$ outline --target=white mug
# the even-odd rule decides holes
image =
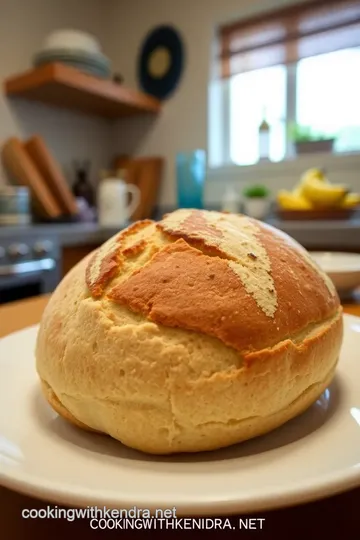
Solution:
[[[119,178],[107,178],[100,183],[98,194],[98,220],[100,225],[110,227],[117,227],[126,225],[127,222],[140,203],[140,191],[138,187],[132,184],[128,184]],[[129,192],[131,195],[130,203],[128,203],[128,196]]]

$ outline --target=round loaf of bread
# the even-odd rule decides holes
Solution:
[[[331,281],[315,264],[306,250],[284,233],[266,224],[245,216],[209,211],[181,209],[166,215],[159,223],[148,220],[137,222],[116,235],[84,259],[65,276],[51,297],[41,320],[36,347],[36,364],[43,391],[49,403],[62,417],[81,428],[107,434],[128,446],[147,453],[162,454],[211,450],[231,445],[267,433],[300,414],[316,401],[333,379],[343,339],[343,316],[338,296]]]

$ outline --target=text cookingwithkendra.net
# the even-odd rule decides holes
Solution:
[[[136,507],[129,509],[112,509],[95,507],[77,508],[61,508],[48,506],[47,508],[37,509],[22,509],[22,517],[25,519],[65,519],[68,521],[74,521],[78,519],[84,519],[89,521],[89,524],[92,529],[145,529],[243,529],[258,530],[263,529],[263,524],[266,518],[249,518],[233,520],[226,518],[208,518],[210,517],[191,518],[177,517],[177,512],[175,507],[166,509],[159,509],[152,512],[148,509],[139,509]]]

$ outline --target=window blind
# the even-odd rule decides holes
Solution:
[[[250,20],[245,20],[227,25],[220,28],[220,72],[222,78],[227,78],[235,74],[276,65],[294,63],[304,58],[332,52],[336,50],[360,46],[360,1],[350,0],[316,0],[265,14]]]

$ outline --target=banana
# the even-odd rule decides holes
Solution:
[[[345,196],[345,197],[342,202],[341,207],[344,208],[353,208],[360,205],[360,194],[356,193],[350,193]]]
[[[277,201],[280,208],[288,210],[302,210],[319,209],[342,208],[351,208],[360,205],[360,193],[349,193],[349,187],[344,184],[331,184],[326,175],[320,168],[311,168],[304,172],[300,179],[300,182],[296,185],[292,191],[280,190],[277,195]]]
[[[340,184],[330,184],[313,177],[311,177],[306,179],[302,187],[304,196],[316,208],[326,208],[337,207],[341,205],[349,190],[348,186]]]
[[[305,171],[301,177],[299,182],[292,191],[293,195],[297,196],[304,197],[304,191],[303,186],[307,183],[313,179],[316,179],[324,183],[328,183],[328,179],[322,170],[318,168],[312,168]]]
[[[317,168],[313,168],[309,169],[301,176],[300,185],[301,186],[311,180],[314,179],[318,180],[325,183],[328,183],[328,180],[325,174],[321,169]]]
[[[296,195],[292,192],[285,190],[280,190],[277,195],[277,200],[278,204],[282,209],[287,210],[308,210],[312,208],[311,203],[305,198],[300,195]]]
[[[296,197],[303,197],[303,190],[302,185],[298,184],[299,185],[296,185],[294,189],[293,189],[291,193]]]

